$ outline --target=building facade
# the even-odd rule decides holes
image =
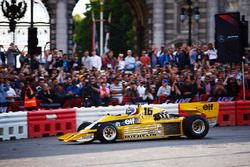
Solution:
[[[127,0],[130,5],[135,18],[135,27],[136,35],[135,39],[140,49],[154,43],[159,47],[162,45],[168,46],[179,43],[187,42],[188,34],[188,18],[182,24],[179,19],[181,7],[185,7],[185,0]],[[192,20],[192,41],[201,43],[214,42],[215,26],[214,15],[218,13],[233,12],[239,11],[241,15],[245,15],[246,20],[250,20],[250,1],[248,0],[193,0],[193,7],[199,7],[200,17],[199,22],[195,22],[194,17]],[[77,1],[73,0],[44,0],[45,5],[48,9],[51,19],[51,37],[52,41],[59,49],[70,50],[72,49],[72,18],[71,13]],[[109,2],[106,0],[105,4]],[[65,34],[69,34],[66,37]]]
[[[154,42],[158,48],[163,45],[169,46],[180,43],[187,42],[188,36],[188,18],[182,23],[179,19],[181,8],[186,6],[186,0],[127,0],[131,7],[131,11],[134,16],[134,29],[136,32],[135,38],[137,46],[137,50],[140,50],[148,46]],[[193,0],[193,7],[199,7],[200,17],[199,22],[196,22],[194,18],[192,20],[192,41],[201,43],[214,42],[215,26],[214,15],[218,13],[233,12],[239,11],[241,15],[245,15],[246,20],[250,21],[250,0]],[[51,47],[56,47],[61,50],[68,51],[69,54],[72,53],[73,41],[72,37],[73,31],[73,27],[72,12],[78,0],[41,0],[49,13],[50,37]],[[106,4],[110,0],[105,0]],[[248,35],[250,35],[250,30]]]

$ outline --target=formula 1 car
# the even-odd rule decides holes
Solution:
[[[202,138],[206,136],[209,130],[209,126],[208,119],[216,119],[218,114],[218,103],[213,104],[203,103],[197,103],[195,107],[190,107],[192,103],[189,102],[187,112],[191,114],[184,117],[178,114],[170,114],[164,109],[145,106],[131,107],[128,108],[125,114],[119,115],[106,115],[97,121],[93,122],[83,122],[78,128],[77,133],[69,133],[57,138],[59,141],[70,142],[76,142],[87,143],[91,142],[95,140],[99,140],[103,143],[110,143],[114,142],[118,139],[125,140],[159,139],[169,137],[176,137],[185,136],[192,139],[198,139]]]

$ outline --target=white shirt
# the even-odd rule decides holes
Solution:
[[[157,93],[157,95],[158,97],[164,95],[169,96],[171,92],[171,88],[168,84],[166,87],[162,86],[160,87]]]
[[[42,54],[41,54],[37,56],[36,59],[40,64],[45,64],[46,63],[46,59],[44,55]]]
[[[53,67],[53,65],[49,63],[53,62],[52,61],[52,56],[53,58],[52,54],[49,54],[47,58],[47,60],[46,60],[49,65],[49,69],[52,69]]]
[[[125,61],[122,60],[118,62],[118,70],[123,70],[125,67]]]
[[[91,61],[90,66],[90,67],[94,67],[98,69],[99,70],[101,70],[102,65],[101,58],[99,56],[95,55],[96,56],[91,56],[90,59],[90,63]]]
[[[138,94],[139,92],[139,97],[143,97],[145,93],[146,88],[143,86],[139,85],[137,88]]]
[[[14,89],[10,87],[9,86],[9,90],[5,93],[7,93],[7,97],[15,97],[16,95],[16,93]],[[9,100],[7,100],[12,102],[15,100],[13,99]]]
[[[217,54],[217,50],[215,49],[212,49],[208,50],[204,53],[208,55],[209,59],[209,60],[213,60],[218,58]]]

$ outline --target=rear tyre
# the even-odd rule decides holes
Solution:
[[[117,128],[113,125],[109,123],[105,124],[104,124],[98,129],[97,134],[97,138],[103,143],[111,143],[115,142],[115,139],[116,141],[118,135],[118,131]]]
[[[84,122],[78,127],[77,132],[78,132],[84,129],[92,123],[90,122]]]
[[[208,121],[204,118],[198,115],[190,115],[192,116],[185,117],[183,121],[183,129],[184,133],[188,138],[195,139],[199,139],[204,138],[207,134],[209,130],[209,126]]]

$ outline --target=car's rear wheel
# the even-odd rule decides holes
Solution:
[[[78,132],[84,129],[92,123],[90,122],[84,122],[78,127],[77,132]]]
[[[114,125],[107,123],[108,124],[104,124],[98,129],[97,134],[97,138],[103,143],[110,143],[115,142],[115,139],[116,141],[118,135],[118,131],[116,127]]]
[[[189,138],[194,139],[198,139],[202,138],[206,136],[209,130],[209,126],[208,121],[204,118],[198,115],[192,115],[185,118],[184,117],[183,124],[183,130],[185,135]]]

